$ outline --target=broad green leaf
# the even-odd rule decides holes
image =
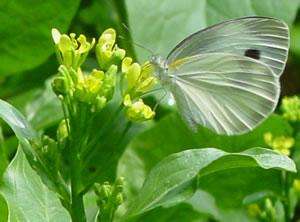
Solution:
[[[9,221],[22,221],[41,222],[48,221],[50,222],[55,221],[59,222],[72,221],[66,209],[64,209],[55,193],[49,190],[42,182],[40,178],[30,166],[21,148],[18,151],[15,157],[5,172],[3,182],[0,188],[0,191],[6,200],[9,208]]]
[[[35,155],[29,142],[34,140],[34,141],[38,142],[39,139],[37,134],[31,126],[26,119],[18,110],[8,103],[0,99],[0,118],[4,120],[11,128],[14,132],[26,154],[31,161],[35,159]]]
[[[170,154],[195,147],[199,148],[212,147],[218,148],[230,152],[239,152],[252,147],[265,147],[264,136],[265,133],[270,132],[275,136],[291,136],[293,131],[292,127],[280,116],[273,114],[265,121],[254,130],[246,134],[235,136],[227,136],[219,135],[203,127],[201,127],[197,133],[193,133],[189,128],[182,120],[178,114],[171,114],[161,120],[152,128],[144,132],[136,139],[132,141],[131,146],[132,148],[144,162],[146,171],[153,167],[158,161]]]
[[[129,211],[130,216],[142,213],[162,205],[172,202],[176,203],[184,200],[187,196],[178,199],[178,192],[182,197],[182,192],[187,189],[188,189],[191,182],[196,179],[201,181],[201,178],[210,174],[232,168],[259,167],[265,169],[277,169],[296,172],[296,168],[294,162],[287,157],[271,150],[260,148],[254,148],[238,153],[228,153],[224,151],[213,148],[208,148],[204,149],[198,149],[188,150],[170,155],[164,159],[153,168],[146,179],[144,184],[136,200],[134,200]]]
[[[239,17],[255,15],[276,17],[285,21],[291,25],[295,17],[298,8],[299,0],[242,0],[224,0],[221,2],[218,0],[189,0],[183,1],[161,0],[154,0],[150,1],[144,0],[126,0],[129,20],[129,26],[131,30],[133,41],[137,42],[163,56],[167,56],[171,49],[179,42],[189,35],[205,27],[225,20]],[[149,53],[139,47],[135,47],[139,59],[142,60],[149,58]]]
[[[252,147],[262,147],[266,146],[263,137],[263,133],[270,132],[276,136],[284,135],[291,136],[292,132],[291,126],[283,119],[277,115],[273,115],[257,128],[251,132],[243,135],[230,137],[218,135],[204,128],[200,128],[198,133],[192,133],[189,129],[177,114],[172,114],[162,119],[151,128],[143,133],[133,140],[120,160],[118,170],[118,176],[125,176],[128,186],[125,187],[126,195],[130,201],[138,194],[146,175],[161,159],[175,152],[196,147],[200,148],[213,147],[223,149],[229,152],[239,152]],[[211,180],[206,184],[202,184],[202,188],[212,195],[212,198],[216,198],[216,207],[219,208],[219,216],[214,215],[215,218],[228,218],[232,211],[239,211],[236,221],[246,216],[238,216],[243,214],[237,207],[242,207],[242,202],[245,196],[263,190],[268,190],[280,194],[281,191],[280,172],[271,170],[267,171],[252,168],[250,169],[242,169],[222,171],[218,174],[210,175]],[[202,212],[208,213],[207,208],[203,208]],[[232,192],[224,192],[224,190],[229,190]],[[125,203],[122,208],[127,208]],[[225,212],[223,207],[227,207]]]
[[[40,1],[36,2],[27,0],[17,0],[13,1],[1,1],[0,6],[1,10],[0,17],[0,21],[6,21],[1,24],[0,31],[2,37],[0,43],[0,55],[1,59],[0,68],[0,75],[5,75],[30,69],[44,62],[50,55],[54,53],[53,45],[50,32],[53,27],[58,28],[63,31],[66,31],[78,7],[80,1],[78,0],[54,1],[56,0]]]

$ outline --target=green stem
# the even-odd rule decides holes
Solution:
[[[71,146],[69,147],[70,151],[70,156],[71,178],[71,216],[73,222],[82,222],[86,221],[85,213],[84,209],[83,200],[83,194],[80,193],[81,185],[81,171],[82,167],[79,153],[80,153],[82,141],[84,139],[81,135],[82,124],[85,124],[80,121],[82,117],[82,111],[84,110],[82,106],[78,106],[77,114],[75,118],[78,121],[73,121],[71,128],[70,126],[71,132]]]
[[[290,202],[289,198],[290,182],[290,176],[288,172],[284,171],[282,173],[282,178],[283,192],[284,200],[283,202],[285,214],[285,222],[287,222],[291,221],[290,214]]]
[[[83,200],[83,195],[78,192],[80,189],[80,168],[78,165],[79,161],[80,161],[77,154],[77,149],[73,149],[71,153],[71,213],[72,221],[75,222],[82,222],[86,221],[84,209]],[[74,148],[77,146],[73,147]]]

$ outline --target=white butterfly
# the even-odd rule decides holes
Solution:
[[[289,45],[289,33],[288,26],[283,22],[277,19],[264,17],[246,17],[223,22],[190,35],[176,46],[169,54],[166,60],[158,56],[153,56],[150,61],[156,67],[159,79],[164,86],[169,88],[175,99],[180,113],[187,122],[195,130],[199,124],[211,129],[220,134],[234,135],[244,133],[253,129],[274,111],[277,104],[280,92],[279,78],[283,71],[287,60]]]

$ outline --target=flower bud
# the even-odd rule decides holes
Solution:
[[[124,198],[122,193],[118,193],[115,198],[114,202],[116,206],[117,206],[121,205],[124,201]]]
[[[98,112],[103,109],[107,102],[107,99],[103,96],[97,96],[93,107],[92,110],[92,112]]]
[[[300,194],[300,180],[299,179],[295,179],[293,183],[293,187],[295,191],[299,194]]]
[[[65,77],[62,76],[58,76],[54,78],[51,84],[53,90],[56,95],[63,95],[67,94],[67,86]]]
[[[127,107],[126,115],[129,120],[139,122],[149,120],[153,118],[155,114],[155,113],[149,106],[144,104],[142,99],[140,99],[136,102],[131,103],[130,95],[127,94],[124,98],[123,104]]]
[[[138,86],[138,82],[141,72],[141,66],[137,63],[133,63],[129,68],[127,74],[126,72],[126,76],[128,84],[128,90],[130,90],[134,87],[136,87]]]

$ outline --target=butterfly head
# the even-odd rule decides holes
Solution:
[[[164,58],[158,55],[152,55],[149,60],[151,64],[155,67],[155,74],[161,81],[165,75],[164,75],[167,70],[167,67],[166,62]]]

